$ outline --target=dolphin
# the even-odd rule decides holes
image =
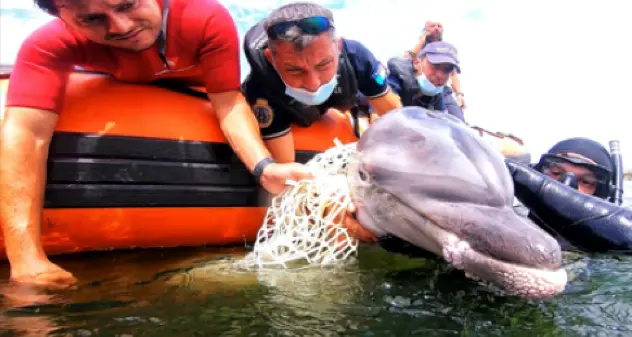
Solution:
[[[519,216],[513,209],[514,192],[511,177],[500,152],[494,149],[463,123],[447,114],[416,107],[405,107],[390,111],[378,119],[367,129],[358,142],[356,151],[349,160],[346,173],[352,199],[357,209],[356,218],[362,226],[377,237],[394,236],[436,257],[440,257],[475,280],[481,279],[496,285],[508,293],[528,299],[543,299],[563,292],[568,279],[566,271],[561,267],[562,253],[559,243],[545,231],[525,217]]]

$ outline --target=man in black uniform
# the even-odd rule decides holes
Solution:
[[[422,49],[418,57],[398,57],[388,60],[388,67],[389,73],[387,81],[390,87],[400,95],[403,106],[418,106],[428,109],[446,111],[460,120],[465,121],[459,109],[458,113],[447,109],[444,100],[444,89],[451,75],[455,71],[460,74],[460,67],[456,47],[446,42],[439,41],[429,43]]]
[[[245,35],[244,50],[252,71],[241,86],[258,119],[264,141],[275,159],[280,162],[293,162],[295,158],[294,145],[290,127],[291,122],[306,127],[318,120],[330,107],[344,112],[357,107],[360,96],[365,96],[374,111],[379,115],[401,106],[399,99],[390,89],[386,82],[387,70],[364,45],[356,41],[336,37],[332,12],[320,5],[308,3],[292,3],[274,10],[266,19],[252,27]]]
[[[450,75],[451,84],[443,87],[443,92],[442,99],[448,113],[463,121],[465,120],[463,111],[466,107],[462,90],[460,77],[455,70]],[[404,54],[404,58],[417,58],[422,49],[429,43],[440,41],[443,41],[443,26],[440,22],[428,20],[415,46]]]

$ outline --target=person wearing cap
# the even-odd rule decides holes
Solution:
[[[14,64],[6,97],[6,108],[0,134],[0,220],[10,267],[10,279],[17,282],[65,288],[78,281],[72,274],[49,260],[42,246],[40,232],[48,151],[62,107],[69,75],[75,67],[110,75],[117,80],[147,84],[162,80],[173,80],[195,86],[204,86],[210,103],[209,113],[214,113],[231,148],[265,189],[274,194],[281,192],[288,177],[299,179],[311,175],[303,164],[273,164],[260,135],[256,120],[240,89],[239,37],[233,20],[228,10],[217,0],[101,0],[81,1],[59,0],[35,0],[36,4],[55,18],[29,35],[22,44]]]
[[[610,195],[610,184],[613,173],[613,166],[608,150],[596,141],[586,138],[578,137],[563,140],[551,147],[548,152],[542,155],[538,163],[533,166],[536,170],[548,176],[553,179],[569,184],[580,192],[585,194],[592,195],[602,199],[607,199]]]
[[[443,97],[444,105],[450,114],[456,116],[460,116],[459,119],[464,120],[463,111],[466,107],[464,98],[464,94],[461,88],[460,78],[456,71],[453,71],[450,75],[449,85],[444,86]],[[403,56],[406,58],[417,58],[422,49],[429,43],[440,41],[443,41],[443,27],[440,22],[428,20],[425,25],[416,45],[412,49],[405,52]]]
[[[456,47],[446,42],[438,41],[427,44],[421,51],[418,57],[411,58],[397,57],[393,58],[388,61],[389,74],[387,80],[390,87],[399,95],[404,106],[418,106],[428,109],[445,111],[464,122],[463,114],[459,110],[455,112],[446,109],[443,92],[450,76],[454,72],[460,73],[460,68]]]
[[[317,4],[300,2],[287,4],[272,11],[267,17],[251,27],[245,35],[243,48],[251,70],[242,85],[242,89],[257,118],[263,139],[276,160],[283,162],[294,162],[295,154],[291,124],[307,127],[319,119],[332,108],[343,112],[357,108],[360,95],[364,95],[375,112],[379,115],[401,106],[399,99],[390,89],[386,82],[387,70],[363,44],[357,41],[337,36],[332,11]]]

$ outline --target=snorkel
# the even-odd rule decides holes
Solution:
[[[610,158],[612,162],[613,170],[612,181],[612,185],[611,192],[609,197],[609,201],[615,204],[621,206],[623,199],[623,170],[622,157],[620,149],[620,142],[617,140],[612,140],[609,142],[610,154]]]

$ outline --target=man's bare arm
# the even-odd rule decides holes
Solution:
[[[8,107],[5,111],[4,119],[0,131],[0,221],[2,225],[7,256],[11,264],[11,277],[16,280],[38,283],[58,282],[65,283],[74,283],[74,277],[49,261],[44,251],[41,241],[41,220],[46,178],[46,165],[50,143],[58,117],[58,115],[50,111],[30,108]]]
[[[259,160],[272,156],[265,146],[261,137],[258,124],[250,106],[240,91],[236,90],[227,92],[208,95],[215,111],[221,128],[230,145],[240,159],[246,166],[252,173]],[[284,190],[286,179],[298,180],[312,177],[311,172],[304,165],[297,163],[274,163],[267,166],[262,172],[260,184],[268,191],[273,194],[277,194]]]
[[[369,103],[373,108],[378,115],[380,116],[394,109],[402,107],[400,97],[396,94],[389,88],[387,93],[381,96],[374,98],[368,98]]]
[[[246,166],[248,170],[252,172],[259,161],[271,155],[264,145],[256,119],[249,105],[240,91],[236,90],[222,93],[207,94],[213,106],[221,128],[231,147],[240,159]]]
[[[451,86],[452,88],[455,93],[461,93],[461,86],[459,77],[457,72],[455,71],[457,70],[453,70],[451,74]]]
[[[417,44],[411,49],[410,50],[405,52],[403,56],[409,58],[413,58],[417,56],[421,51],[426,43],[428,33],[424,30],[418,39]]]
[[[295,149],[293,136],[291,131],[286,134],[280,137],[275,138],[265,141],[265,144],[272,154],[274,159],[280,163],[291,163],[295,161]]]
[[[463,111],[466,107],[464,99],[464,95],[462,91],[460,80],[458,73],[454,69],[451,74],[451,86],[455,94],[455,98],[459,106],[462,110]]]

